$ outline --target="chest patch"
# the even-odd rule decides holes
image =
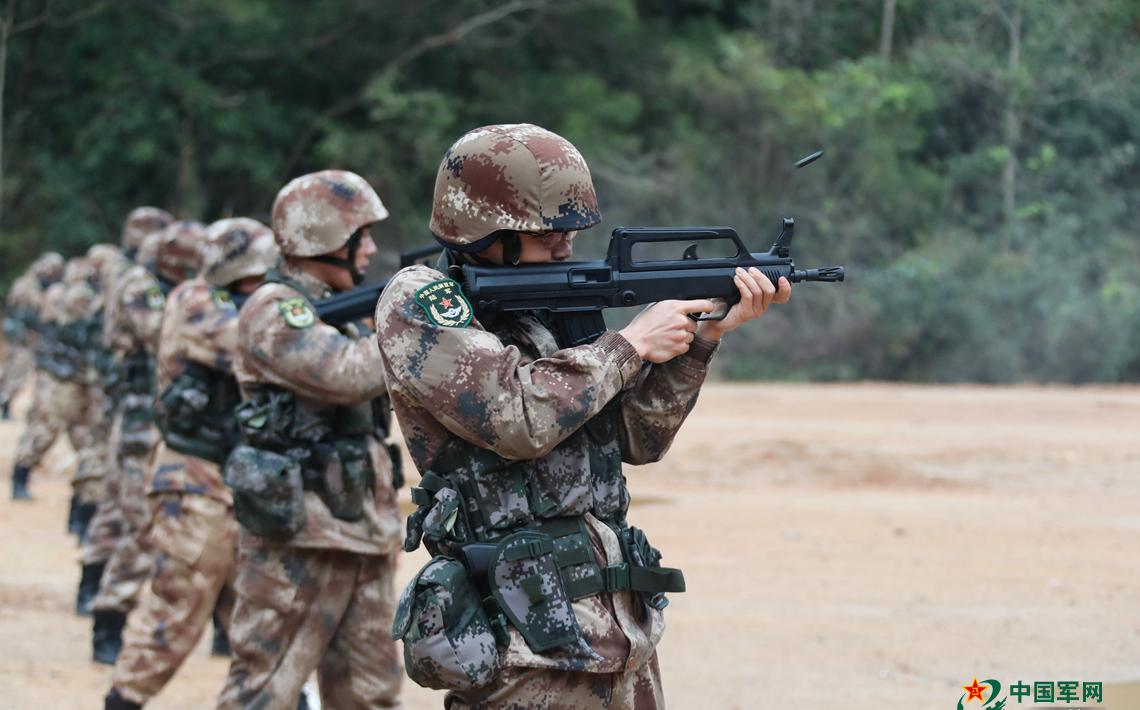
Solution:
[[[236,310],[236,305],[228,291],[221,289],[217,289],[212,292],[212,299],[216,307],[222,310]]]
[[[165,296],[159,286],[154,285],[147,288],[145,292],[145,301],[148,308],[160,311],[164,309],[165,303]]]
[[[297,329],[303,329],[312,326],[316,321],[316,315],[308,301],[303,298],[291,298],[281,301],[278,305],[281,314],[288,325]]]
[[[473,314],[471,305],[464,295],[458,283],[450,279],[444,279],[431,283],[415,292],[415,302],[420,305],[429,320],[438,326],[461,328],[467,327],[472,321]]]

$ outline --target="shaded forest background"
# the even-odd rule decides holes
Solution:
[[[6,0],[0,10],[0,90],[3,96],[0,268],[5,285],[47,247],[72,255],[99,241],[117,241],[122,218],[141,203],[206,221],[239,214],[266,220],[276,190],[290,177],[327,166],[356,170],[372,182],[393,214],[380,231],[386,245],[423,245],[435,170],[446,147],[468,128],[496,122],[534,122],[564,134],[582,150],[593,170],[606,222],[578,240],[580,257],[599,257],[613,226],[730,224],[758,251],[768,246],[783,215],[797,217],[797,262],[805,266],[847,264],[847,284],[799,286],[791,304],[730,339],[719,362],[728,376],[824,379],[876,378],[933,381],[1123,381],[1140,379],[1140,215],[1137,146],[1140,129],[1140,5],[1134,0],[845,0],[516,0],[498,3],[470,0],[276,2],[269,0]],[[818,148],[824,160],[795,172],[791,163]]]

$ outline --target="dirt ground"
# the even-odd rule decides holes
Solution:
[[[1140,680],[1140,559],[1140,388],[934,387],[883,385],[732,385],[709,385],[664,463],[628,470],[635,505],[630,517],[665,554],[665,563],[685,570],[689,592],[673,596],[660,655],[668,703],[674,708],[952,709],[973,677],[1010,683],[1069,680],[1110,684]],[[0,463],[6,484],[0,499],[0,682],[7,708],[97,708],[108,686],[109,670],[89,662],[89,622],[71,613],[78,571],[74,542],[63,533],[68,489],[61,473],[69,452],[53,451],[52,468],[33,478],[34,505],[14,505],[8,500],[7,475],[20,423],[0,423]],[[150,708],[211,707],[226,670],[225,661],[210,658],[202,646]],[[1108,686],[1103,708],[1140,708],[1134,686]],[[409,684],[404,695],[410,708],[441,707],[441,696]],[[402,580],[425,560],[422,551],[401,560]]]

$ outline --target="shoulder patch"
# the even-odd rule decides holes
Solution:
[[[286,323],[293,328],[302,329],[312,326],[317,320],[316,315],[308,301],[304,298],[290,298],[279,302],[278,307]]]
[[[473,314],[471,305],[463,293],[458,283],[450,279],[441,279],[417,290],[414,295],[415,300],[422,308],[430,321],[439,326],[465,328],[472,322]]]
[[[145,293],[146,305],[153,310],[163,310],[165,305],[165,296],[162,292],[161,288],[157,285],[152,285],[146,289]]]
[[[226,290],[222,289],[216,289],[211,292],[213,303],[221,310],[236,310],[236,305],[233,300],[230,293]]]

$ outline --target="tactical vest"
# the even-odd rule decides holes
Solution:
[[[485,654],[460,663],[461,667],[485,669],[476,673],[440,674],[438,659],[426,664],[419,654],[429,654],[437,641],[412,621],[434,615],[441,595],[436,589],[446,579],[448,597],[474,600],[481,608],[440,612],[447,628],[449,618],[467,629],[443,628],[446,636],[469,635],[485,625],[500,645],[507,643],[506,625],[514,626],[535,653],[556,649],[570,657],[589,657],[570,602],[599,593],[632,590],[643,603],[643,615],[667,605],[665,593],[685,591],[681,570],[660,567],[660,554],[638,529],[626,524],[629,495],[622,469],[619,439],[620,396],[541,459],[508,460],[453,435],[423,473],[421,484],[410,492],[418,510],[408,517],[405,550],[412,551],[423,541],[434,558],[404,591],[392,634],[404,640],[407,671],[417,682],[440,688],[462,689],[484,683],[494,660]],[[601,567],[597,563],[583,515],[588,512],[612,529],[622,545],[624,562]],[[537,350],[521,329],[497,325],[494,318],[480,316],[480,322],[504,343],[534,354]],[[447,567],[460,564],[466,571],[466,588]],[[513,314],[511,318],[538,318],[549,331],[553,325],[534,314]]]
[[[223,463],[238,441],[238,430],[234,409],[241,402],[237,383],[232,375],[191,361],[156,400],[156,422],[167,446],[175,451],[219,464]]]
[[[83,371],[84,362],[81,323],[62,324],[51,323],[44,326],[36,358],[38,366],[59,380],[67,382],[76,381]]]
[[[264,384],[249,388],[249,397],[236,408],[235,415],[242,443],[226,461],[224,477],[234,494],[234,509],[240,523],[256,535],[285,541],[303,527],[302,490],[316,491],[335,518],[351,522],[360,520],[375,484],[367,437],[387,438],[390,405],[386,395],[354,407],[327,404],[280,387]],[[265,283],[283,283],[304,296],[303,286],[271,270]],[[403,484],[397,467],[398,452],[393,457],[393,485]],[[359,333],[370,332],[363,327],[351,325]]]
[[[112,381],[107,385],[122,414],[121,438],[119,444],[119,453],[128,456],[144,455],[151,451],[155,443],[153,431],[155,400],[155,360],[141,344],[120,358]],[[163,295],[168,295],[175,285],[151,271]]]

